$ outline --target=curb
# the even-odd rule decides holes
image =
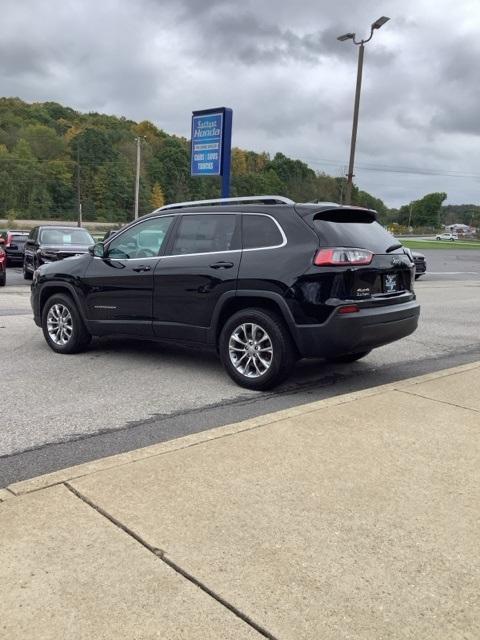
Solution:
[[[480,361],[392,383],[333,397],[268,414],[240,422],[227,425],[142,448],[84,463],[15,483],[0,491],[0,502],[9,498],[26,494],[68,481],[163,454],[193,446],[220,438],[251,430],[291,418],[295,418],[318,410],[322,408],[340,405],[394,390],[405,390],[413,386],[480,368]]]

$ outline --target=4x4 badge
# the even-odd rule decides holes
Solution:
[[[403,264],[403,260],[400,258],[392,258],[392,266],[399,266]]]

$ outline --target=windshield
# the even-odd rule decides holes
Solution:
[[[40,241],[42,244],[61,245],[90,245],[94,244],[94,241],[90,234],[84,229],[45,229],[41,231]]]

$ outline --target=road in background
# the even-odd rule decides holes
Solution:
[[[477,360],[480,356],[480,252],[437,251],[425,252],[429,271],[415,285],[422,310],[420,328],[410,337],[374,351],[365,359],[354,364],[333,366],[320,360],[300,361],[293,375],[285,385],[270,393],[249,392],[231,383],[214,355],[150,342],[110,338],[96,339],[87,353],[61,357],[49,349],[39,328],[34,325],[29,304],[29,288],[18,269],[8,269],[7,287],[0,291],[0,336],[3,376],[1,392],[3,421],[0,439],[0,486],[66,466],[173,438],[288,407]]]

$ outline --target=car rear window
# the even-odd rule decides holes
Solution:
[[[189,214],[183,216],[179,224],[173,246],[170,252],[171,255],[179,255],[220,252],[239,249],[239,235],[236,231],[238,227],[238,216],[234,214]]]
[[[375,253],[385,253],[388,248],[398,244],[398,240],[375,220],[372,215],[355,212],[351,215],[344,211],[339,212],[334,211],[313,215],[313,225],[318,234],[322,246],[337,247],[354,247],[367,249]]]
[[[27,238],[28,238],[28,234],[12,234],[11,239],[16,242],[26,242]]]

